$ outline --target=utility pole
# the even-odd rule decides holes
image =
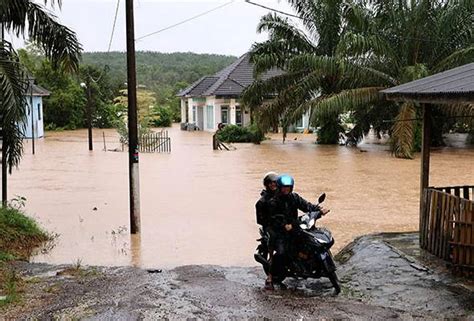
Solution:
[[[92,124],[92,108],[91,103],[92,105],[91,98],[92,100],[91,90],[91,86],[90,77],[91,76],[87,75],[86,83],[87,101],[87,112],[88,132],[88,138],[89,150],[92,151],[93,149]]]
[[[1,160],[2,167],[1,171],[2,175],[2,205],[4,208],[7,204],[7,166],[6,153],[6,149],[4,145],[4,130],[5,128],[4,119],[0,114],[1,126],[1,137],[2,141]],[[5,45],[3,44],[4,38],[4,28],[3,24],[0,23],[0,45]]]
[[[35,129],[34,122],[35,120],[34,115],[33,96],[33,84],[34,80],[32,79],[30,79],[30,84],[29,82],[30,88],[30,100],[31,116],[31,120],[32,138],[32,153],[34,156],[35,152]]]
[[[128,108],[129,160],[129,176],[130,210],[130,219],[131,233],[136,234],[140,232],[140,205],[139,182],[139,158],[138,137],[137,114],[136,79],[135,43],[134,28],[133,0],[126,0],[126,30],[127,52],[127,62]]]
[[[85,90],[86,98],[86,112],[88,132],[88,140],[89,150],[92,151],[93,149],[92,118],[92,96],[91,81],[91,76],[87,73],[86,79],[86,83],[81,82],[80,86]]]

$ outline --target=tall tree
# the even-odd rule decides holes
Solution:
[[[50,59],[55,67],[62,68],[69,71],[74,71],[78,69],[81,47],[74,32],[58,22],[56,18],[45,6],[49,4],[52,8],[56,5],[61,6],[61,0],[44,1],[44,6],[40,5],[31,0],[1,0],[0,5],[0,24],[7,32],[11,32],[18,36],[26,37],[31,41],[41,46],[46,58]],[[26,71],[19,61],[18,55],[11,45],[5,39],[1,39],[0,44],[0,107],[1,125],[3,138],[2,145],[2,203],[6,204],[6,181],[7,167],[10,174],[13,167],[18,165],[22,156],[24,132],[24,124],[27,112],[27,103],[25,96],[30,85],[27,79]]]
[[[430,1],[426,0],[412,1],[388,0],[347,1],[315,0],[288,0],[304,24],[301,30],[286,18],[272,14],[271,24],[267,15],[262,18],[259,29],[270,31],[270,39],[266,42],[255,45],[252,51],[257,73],[275,67],[285,70],[286,74],[264,81],[257,81],[245,91],[244,100],[259,111],[261,125],[265,128],[270,120],[279,117],[291,123],[311,108],[313,123],[319,119],[336,116],[348,112],[355,113],[358,120],[371,119],[380,109],[387,116],[398,112],[397,121],[391,129],[395,154],[400,157],[412,157],[412,148],[415,132],[413,124],[404,120],[416,118],[416,105],[404,104],[400,107],[385,100],[379,93],[381,89],[409,81],[468,62],[473,61],[474,53],[473,38],[473,0],[457,1]],[[355,134],[359,136],[371,126],[368,122],[356,123]],[[263,101],[277,92],[277,97],[271,103],[262,105]],[[378,129],[384,129],[384,124],[379,120],[372,124]]]

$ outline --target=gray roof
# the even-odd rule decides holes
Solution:
[[[380,91],[386,95],[388,99],[399,100],[411,100],[433,102],[440,100],[463,102],[474,102],[474,63],[471,63],[430,76]]]
[[[194,97],[215,96],[224,96],[239,97],[245,89],[247,87],[252,84],[255,79],[253,72],[253,65],[250,61],[250,56],[248,52],[229,65],[212,76],[202,78],[185,89],[179,92],[178,96]],[[282,74],[282,71],[274,69],[266,72],[260,76],[263,80]]]
[[[51,92],[44,88],[38,85],[34,84],[32,86],[32,95],[35,96],[48,96],[52,93]],[[27,96],[30,96],[31,92],[29,88],[27,91]]]

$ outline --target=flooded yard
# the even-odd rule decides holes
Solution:
[[[36,155],[31,155],[30,141],[25,146],[25,155],[20,165],[10,178],[9,198],[19,195],[27,198],[26,211],[40,221],[46,229],[59,235],[52,251],[33,257],[34,262],[91,264],[96,265],[126,265],[169,268],[187,264],[216,264],[226,266],[254,266],[253,253],[258,235],[254,206],[262,187],[261,180],[264,173],[271,170],[293,174],[296,180],[295,191],[309,200],[315,200],[320,193],[327,192],[326,205],[332,212],[318,222],[333,231],[336,240],[335,252],[357,236],[373,232],[417,230],[420,160],[403,160],[392,157],[383,146],[364,144],[360,149],[335,146],[316,146],[311,135],[291,134],[284,145],[278,135],[260,145],[236,144],[236,151],[212,151],[211,134],[202,132],[185,132],[174,126],[169,132],[172,142],[172,152],[168,154],[140,154],[140,178],[142,234],[131,237],[128,233],[129,218],[128,207],[128,154],[124,152],[103,151],[102,130],[95,130],[94,152],[88,152],[86,130],[47,133],[47,137],[36,144]],[[461,185],[474,183],[474,149],[443,148],[432,152],[431,185]],[[114,130],[105,130],[107,150],[119,147],[117,135]]]

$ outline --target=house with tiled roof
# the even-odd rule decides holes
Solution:
[[[254,82],[253,65],[247,52],[230,65],[213,75],[203,77],[177,94],[181,99],[181,117],[183,125],[191,124],[191,127],[207,131],[215,131],[219,123],[243,126],[250,124],[250,115],[249,111],[243,109],[239,100],[243,91]],[[270,70],[262,75],[262,79],[267,79],[282,73],[278,70]]]

